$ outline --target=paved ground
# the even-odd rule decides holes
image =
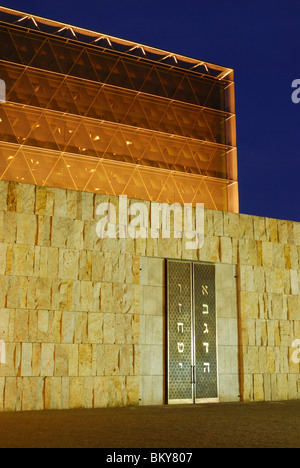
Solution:
[[[300,448],[300,400],[289,402],[255,403],[227,403],[217,404],[143,407],[135,408],[117,408],[90,410],[48,411],[38,412],[0,413],[0,448],[196,448],[241,447]]]

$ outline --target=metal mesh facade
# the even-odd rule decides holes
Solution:
[[[238,201],[233,76],[232,70],[172,54],[107,36],[35,17],[0,7],[0,78],[6,82],[6,102],[0,105],[0,179],[113,195],[126,195],[132,198],[171,203],[204,203],[206,208],[229,211],[238,211]]]

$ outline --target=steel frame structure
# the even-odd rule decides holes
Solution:
[[[238,192],[233,70],[146,46],[8,9],[0,6],[0,37],[2,46],[0,53],[1,79],[5,81],[7,91],[6,102],[0,105],[0,179],[114,195],[126,195],[132,198],[171,203],[204,203],[206,208],[238,212]]]

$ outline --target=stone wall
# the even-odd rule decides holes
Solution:
[[[0,410],[31,410],[147,404],[160,404],[164,402],[165,375],[165,302],[164,257],[208,261],[217,264],[217,308],[219,355],[219,384],[221,401],[299,399],[300,391],[300,365],[292,360],[294,340],[300,339],[299,277],[300,249],[300,223],[207,210],[205,214],[205,242],[201,250],[186,250],[182,239],[99,239],[96,234],[96,209],[99,203],[108,199],[117,206],[117,198],[93,194],[0,181],[0,338],[6,344],[6,364],[0,363]]]

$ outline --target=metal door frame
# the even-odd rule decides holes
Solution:
[[[169,404],[187,404],[210,403],[215,403],[219,402],[219,383],[218,360],[218,334],[217,332],[218,326],[216,304],[216,295],[215,298],[215,308],[216,330],[216,362],[217,384],[217,398],[196,398],[196,381],[197,377],[196,370],[196,344],[195,321],[196,317],[195,310],[195,287],[194,283],[195,279],[194,268],[194,264],[202,264],[215,266],[215,264],[208,262],[186,260],[166,259],[166,307],[167,311],[166,330],[166,367],[167,371],[166,376],[166,402]],[[190,277],[191,323],[191,389],[192,399],[170,399],[169,395],[170,359],[170,345],[169,332],[170,314],[169,307],[170,303],[169,294],[170,289],[169,286],[169,267],[172,262],[183,263],[190,263]]]

